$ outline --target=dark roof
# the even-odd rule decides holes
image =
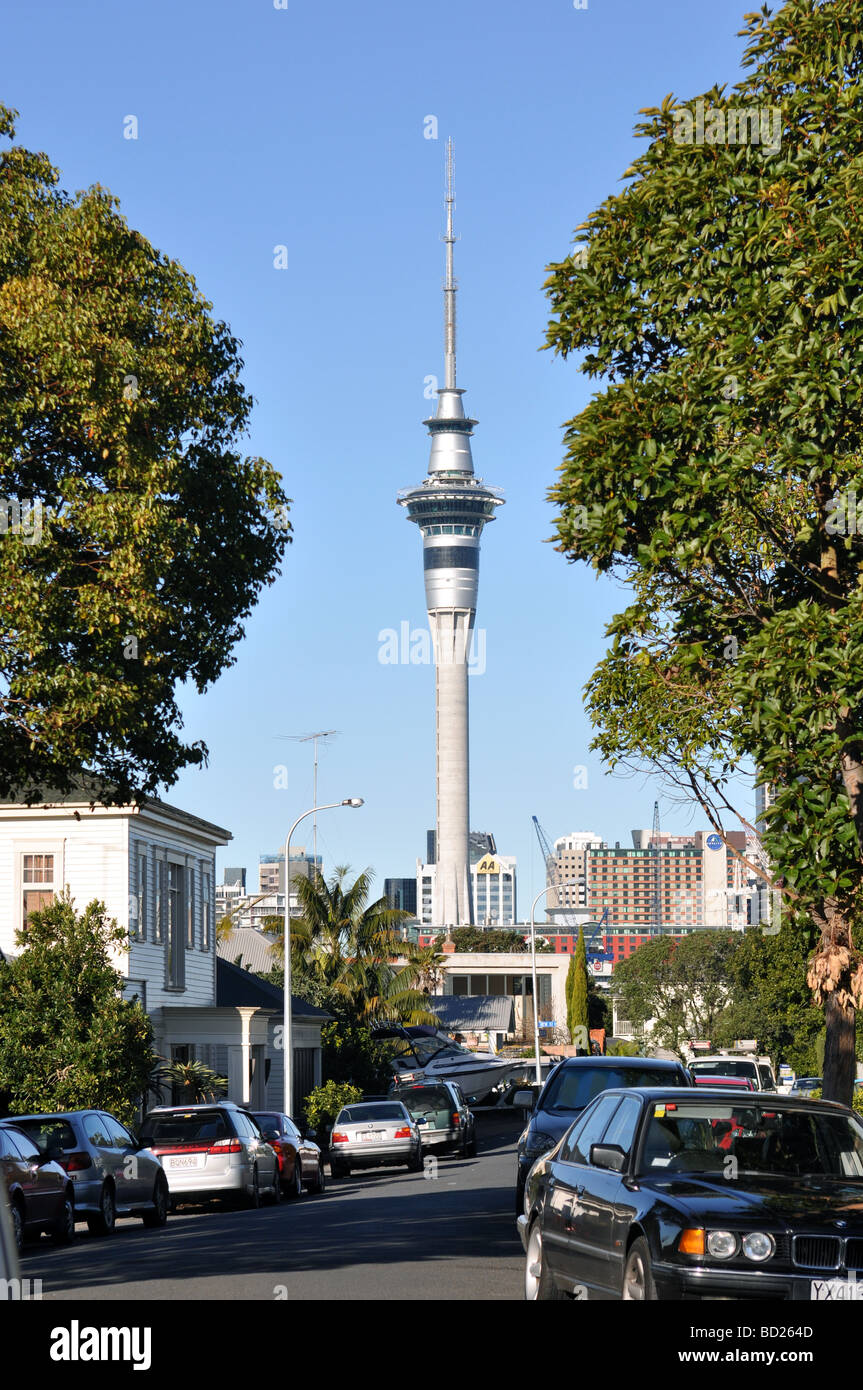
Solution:
[[[284,1007],[284,993],[282,989],[248,971],[217,957],[216,964],[216,1007],[256,1007],[282,1014]],[[326,1011],[292,995],[291,1016],[295,1019],[308,1019],[324,1023],[333,1017]]]
[[[485,1031],[510,1032],[514,1030],[514,1007],[512,996],[471,996],[435,995],[428,998],[428,1009],[439,1018],[442,1029],[447,1032],[458,1031]]]

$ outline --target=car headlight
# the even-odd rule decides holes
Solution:
[[[763,1262],[770,1258],[775,1250],[775,1240],[769,1233],[761,1232],[752,1232],[744,1236],[742,1242],[742,1249],[745,1256],[749,1259],[756,1262]]]
[[[737,1237],[732,1231],[710,1231],[707,1240],[707,1248],[710,1255],[718,1259],[731,1259],[737,1251],[738,1247]]]
[[[528,1133],[524,1150],[525,1157],[535,1159],[554,1148],[557,1142],[556,1138],[544,1132],[536,1130]]]

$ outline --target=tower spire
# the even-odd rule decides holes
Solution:
[[[446,177],[446,194],[447,230],[444,238],[446,245],[446,277],[444,289],[445,303],[445,389],[454,390],[456,386],[456,287],[453,272],[453,249],[455,238],[453,231],[454,184],[453,144],[451,137],[447,140]]]

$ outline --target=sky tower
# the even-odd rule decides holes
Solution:
[[[433,925],[448,929],[473,922],[469,864],[469,760],[468,657],[477,601],[480,537],[485,523],[494,519],[495,509],[504,502],[500,492],[474,476],[470,437],[477,422],[465,416],[462,400],[463,390],[456,386],[456,284],[453,274],[453,152],[448,140],[446,160],[446,276],[444,284],[445,385],[439,389],[436,415],[424,421],[432,439],[427,478],[419,485],[399,492],[398,501],[422,532],[426,600],[435,658],[436,700],[436,795],[437,857],[433,911]]]

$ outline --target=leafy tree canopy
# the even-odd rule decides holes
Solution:
[[[101,1107],[131,1122],[158,1059],[152,1051],[152,1024],[138,1001],[128,1002],[120,997],[125,981],[113,964],[112,953],[126,948],[127,934],[106,916],[104,905],[93,901],[80,916],[66,897],[31,915],[26,926],[16,937],[22,953],[14,960],[0,959],[0,1088],[10,1114]]]
[[[562,552],[628,583],[632,602],[611,623],[612,647],[587,688],[598,748],[612,764],[662,772],[701,803],[716,828],[741,805],[732,778],[753,764],[777,792],[763,841],[788,912],[820,933],[808,980],[826,1015],[825,1095],[851,1100],[855,1003],[863,1002],[863,958],[853,942],[863,899],[863,526],[856,499],[863,498],[863,85],[863,44],[859,0],[788,0],[781,9],[746,15],[746,77],[729,94],[722,88],[645,109],[637,132],[648,144],[626,173],[626,183],[579,227],[577,250],[552,267],[547,286],[553,312],[547,343],[563,356],[581,353],[581,370],[601,383],[588,405],[567,425],[567,458],[550,496],[559,508],[555,540]]]
[[[100,781],[100,798],[121,802],[173,782],[181,768],[205,759],[204,744],[182,742],[174,688],[186,680],[202,691],[233,661],[229,653],[262,586],[272,581],[288,537],[287,501],[270,464],[238,452],[253,402],[240,382],[240,345],[201,294],[189,273],[128,226],[111,194],[98,186],[72,196],[62,190],[47,156],[13,145],[0,151],[0,528],[0,728],[0,795],[39,800],[38,787],[67,792],[82,769]],[[14,138],[14,112],[0,105],[0,137]]]

